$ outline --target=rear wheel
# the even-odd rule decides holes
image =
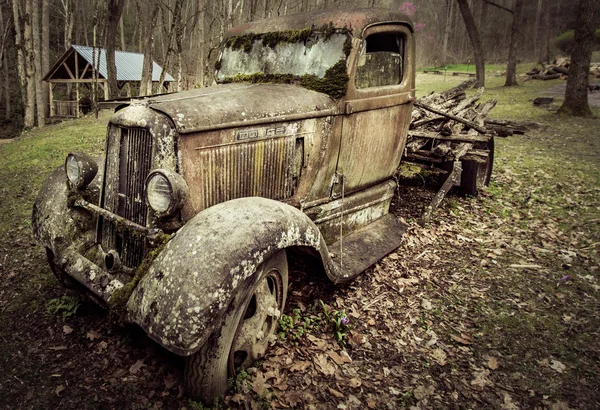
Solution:
[[[264,357],[273,335],[277,331],[279,317],[284,308],[288,285],[288,269],[285,249],[272,256],[257,268],[257,280],[251,289],[242,297],[236,300],[207,342],[199,351],[186,359],[184,382],[188,395],[209,405],[218,397],[223,395],[227,390],[229,377],[235,377],[236,371],[250,367],[257,360]]]
[[[462,165],[461,184],[459,188],[459,192],[464,195],[478,196],[479,190],[485,186],[488,186],[491,178],[494,158],[494,141],[492,137],[489,142],[483,146],[477,148],[488,151],[488,155],[485,161],[482,162],[471,160],[462,161]]]

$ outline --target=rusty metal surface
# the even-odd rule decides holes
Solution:
[[[217,203],[241,197],[258,196],[287,201],[298,206],[303,202],[329,196],[329,186],[335,167],[339,134],[335,134],[332,127],[333,117],[274,123],[263,126],[255,126],[184,135],[180,141],[182,172],[190,188],[190,196],[183,212],[184,218],[188,219],[204,209]]]
[[[402,223],[393,214],[389,214],[343,238],[344,239],[331,245],[329,249],[333,254],[333,261],[339,266],[339,270],[343,276],[350,277],[356,276],[374,264],[386,255],[400,246],[403,235],[407,228],[406,224]],[[366,248],[370,252],[365,252]]]
[[[318,229],[306,215],[297,209],[277,201],[254,197],[233,200],[216,205],[200,213],[182,228],[156,259],[130,298],[128,304],[129,320],[138,324],[156,341],[171,351],[181,355],[193,354],[205,342],[237,293],[242,289],[249,289],[256,279],[254,273],[259,265],[278,250],[299,246],[312,248],[321,254],[328,275],[333,282],[343,282],[350,279],[341,275],[331,260],[324,241]]]
[[[300,30],[309,27],[313,27],[318,28],[331,23],[335,28],[346,28],[351,30],[353,35],[358,37],[366,27],[375,24],[396,23],[400,23],[412,25],[411,19],[407,16],[395,10],[382,8],[362,8],[364,9],[342,10],[329,10],[309,12],[276,17],[247,23],[233,28],[226,33],[225,37],[236,36],[251,33],[263,33],[287,30]]]
[[[340,239],[340,234],[348,235],[358,228],[362,227],[371,223],[388,213],[389,205],[394,194],[396,185],[394,181],[388,179],[387,181],[354,193],[349,193],[342,198],[331,200],[326,203],[303,210],[319,228],[328,245]],[[337,250],[331,250],[333,253]]]
[[[350,192],[389,178],[393,175],[400,162],[406,141],[406,137],[411,118],[412,104],[406,104],[386,108],[363,111],[349,115],[344,118],[342,142],[338,167],[338,172],[344,175],[345,185],[345,190]]]
[[[150,101],[150,107],[169,115],[173,120],[179,133],[185,133],[271,122],[279,120],[321,117],[336,113],[336,106],[334,101],[326,95],[297,86],[282,84],[225,84],[216,86],[187,91],[175,94],[158,97]]]

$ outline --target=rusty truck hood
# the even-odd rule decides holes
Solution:
[[[149,107],[168,115],[173,121],[179,133],[186,133],[254,124],[258,123],[327,116],[337,113],[337,106],[334,100],[326,95],[297,86],[284,84],[248,84],[234,83],[192,90],[151,98],[148,102]]]

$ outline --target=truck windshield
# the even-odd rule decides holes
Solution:
[[[267,74],[302,76],[307,74],[323,78],[327,70],[333,66],[341,60],[345,61],[344,44],[347,38],[347,34],[335,33],[326,38],[323,34],[313,33],[304,41],[293,42],[281,41],[273,46],[265,43],[260,37],[253,41],[250,48],[227,46],[223,47],[216,78],[219,82],[237,75]]]

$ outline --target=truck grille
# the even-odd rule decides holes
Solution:
[[[201,200],[201,210],[225,201],[237,198],[253,196],[259,196],[279,200],[292,197],[298,172],[297,156],[302,154],[302,141],[292,137],[269,139],[246,144],[238,144],[200,151],[196,166],[200,169],[203,196]]]
[[[144,199],[144,182],[151,168],[152,156],[152,137],[146,129],[112,127],[109,133],[103,195],[103,205],[105,209],[145,227],[148,209]],[[107,220],[102,220],[99,227],[101,236],[101,243],[106,251],[113,249],[119,253],[122,262],[126,267],[134,268],[140,264],[143,256],[144,248],[144,239],[126,230],[117,230],[116,224]]]

